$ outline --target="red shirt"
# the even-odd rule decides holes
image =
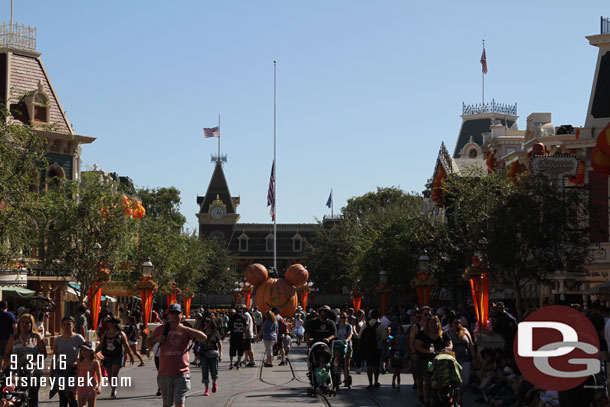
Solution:
[[[179,330],[183,325],[179,324],[177,329],[170,329],[168,336],[163,344],[160,346],[158,375],[163,376],[178,376],[190,373],[189,366],[190,361],[189,357],[188,346],[190,341],[193,337],[189,334]],[[151,338],[162,336],[164,329],[164,325],[161,325],[153,331]]]

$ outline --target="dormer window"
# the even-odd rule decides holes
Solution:
[[[477,152],[476,148],[472,148],[468,153],[469,158],[473,159],[477,158],[478,153]]]
[[[271,252],[275,251],[274,250],[274,235],[271,233],[269,233],[266,237],[266,251]]]
[[[40,88],[26,96],[25,100],[30,118],[33,123],[49,123],[49,99],[45,92]]]
[[[249,237],[244,233],[246,232],[242,232],[238,239],[239,245],[239,251],[242,252],[248,251],[248,245]]]
[[[303,243],[303,239],[301,235],[298,233],[292,237],[293,249],[294,252],[301,252],[302,250]]]

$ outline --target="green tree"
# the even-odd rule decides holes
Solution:
[[[140,223],[128,213],[130,205],[126,205],[126,196],[120,191],[116,182],[97,173],[83,173],[80,182],[63,180],[41,194],[37,202],[36,217],[39,224],[37,238],[39,259],[45,269],[54,270],[58,273],[71,276],[81,287],[78,299],[83,300],[94,280],[98,278],[99,268],[109,269],[111,277],[120,267],[121,262],[130,257],[137,244],[137,233]]]
[[[452,239],[466,266],[474,252],[481,252],[492,267],[492,282],[513,288],[516,298],[517,313],[520,317],[523,312],[522,289],[525,284],[532,282],[544,283],[548,275],[557,271],[580,272],[588,258],[588,229],[583,226],[587,224],[586,192],[585,188],[562,188],[542,176],[527,174],[513,180],[502,173],[495,173],[483,178],[451,176],[445,182],[447,198],[445,203]]]
[[[0,265],[4,265],[12,260],[28,254],[33,243],[32,237],[37,226],[32,220],[31,215],[32,205],[35,201],[35,191],[40,181],[40,172],[46,168],[46,161],[44,155],[44,141],[35,135],[31,127],[23,125],[13,124],[7,117],[7,110],[2,106],[0,110]]]

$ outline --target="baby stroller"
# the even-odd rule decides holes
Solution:
[[[0,374],[0,384],[2,391],[0,394],[0,405],[4,406],[27,407],[29,404],[28,387],[21,384],[21,378],[25,378],[29,385],[32,375],[30,372],[23,368],[13,372],[8,365]],[[10,376],[10,381],[8,380]]]
[[[433,405],[440,407],[457,407],[458,403],[457,398],[459,390],[462,384],[461,373],[462,368],[453,355],[446,352],[442,352],[435,357],[429,369],[431,387],[432,391],[431,394],[434,401]]]
[[[332,363],[332,371],[334,387],[335,392],[337,391],[340,385],[341,381],[341,375],[344,370],[344,363],[348,348],[348,344],[342,340],[334,340],[331,347],[332,349],[333,360]],[[351,376],[347,376],[345,379],[345,386],[351,389]]]
[[[307,390],[308,396],[315,396],[319,392],[328,396],[336,395],[336,391],[333,380],[333,376],[331,373],[331,363],[332,356],[331,351],[328,345],[322,342],[315,342],[309,350],[307,362],[308,368],[308,375],[310,382],[310,386]]]

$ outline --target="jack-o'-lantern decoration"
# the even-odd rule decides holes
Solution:
[[[266,268],[260,264],[252,264],[246,271],[245,276],[247,281],[251,284],[256,287],[255,299],[254,300],[256,305],[262,313],[276,306],[283,317],[291,317],[295,312],[298,305],[298,298],[295,288],[291,282],[283,278],[268,278],[268,273]]]
[[[254,286],[257,287],[268,279],[268,272],[266,268],[260,264],[256,263],[251,265],[246,269],[245,273],[245,277],[248,282]]]
[[[309,276],[308,272],[305,267],[300,264],[294,264],[289,267],[285,273],[285,279],[290,283],[296,287],[300,287],[306,283]]]

